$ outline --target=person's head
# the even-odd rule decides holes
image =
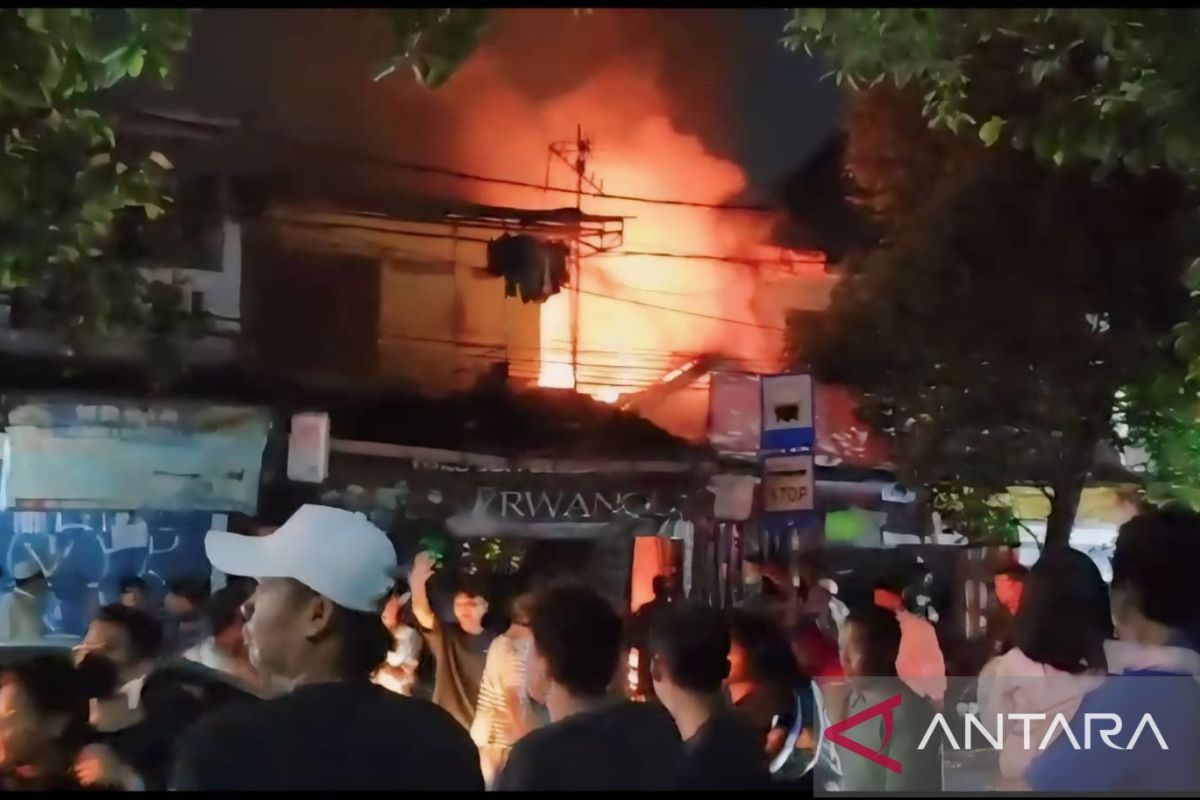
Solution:
[[[166,595],[164,599],[164,607],[169,614],[179,619],[201,613],[209,596],[209,581],[205,578],[184,577],[174,580],[169,583]]]
[[[119,587],[121,604],[128,607],[143,608],[147,606],[147,593],[148,587],[146,581],[138,576],[130,576],[121,581]]]
[[[534,594],[526,592],[519,594],[512,599],[509,608],[510,623],[508,635],[517,638],[525,638],[532,635],[531,626],[531,621],[536,599]]]
[[[539,596],[533,606],[530,622],[533,638],[532,668],[536,681],[543,681],[548,704],[553,701],[552,695],[562,695],[579,700],[599,699],[605,697],[616,671],[622,646],[623,625],[620,617],[610,602],[591,588],[580,585],[564,585],[549,589]]]
[[[1200,515],[1183,509],[1169,508],[1138,515],[1120,527],[1112,560],[1112,598],[1113,614],[1119,638],[1152,645],[1162,645],[1182,634],[1191,637],[1191,647],[1200,648],[1200,603],[1195,590],[1195,565],[1200,559]]]
[[[14,583],[16,587],[26,592],[35,593],[45,588],[46,584],[45,576],[41,568],[36,562],[29,560],[19,562],[13,566],[13,573]]]
[[[996,573],[994,580],[994,585],[998,602],[1013,615],[1017,615],[1022,601],[1024,587],[1029,571],[1026,567],[1015,563]]]
[[[483,588],[473,581],[463,580],[456,588],[453,600],[453,611],[456,621],[463,630],[470,634],[477,634],[483,632],[483,623],[489,607]]]
[[[1112,621],[1108,591],[1098,568],[1088,556],[1078,551],[1065,547],[1047,549],[1025,577],[1021,603],[1014,622],[1013,643],[1033,661],[1073,674],[1087,670],[1104,668],[1103,642],[1112,636]]]
[[[393,642],[380,616],[393,583],[396,566],[395,549],[385,534],[360,514],[324,506],[306,505],[268,536],[252,537],[220,531],[209,532],[205,546],[211,563],[226,574],[257,578],[255,593],[244,605],[245,637],[251,663],[264,674],[290,683],[366,678],[384,659]]]
[[[383,662],[392,645],[392,638],[379,614],[348,609],[297,580],[289,578],[261,578],[253,595],[243,608],[245,618],[244,637],[250,662],[264,674],[293,682],[320,679],[348,679],[368,676]]]
[[[839,642],[840,657],[843,669],[848,678],[890,677],[896,675],[895,663],[899,652],[901,635],[899,622],[893,612],[879,605],[870,605],[851,611],[840,631]]]
[[[669,710],[674,708],[681,696],[701,696],[707,698],[718,694],[730,670],[729,654],[731,643],[725,616],[719,609],[699,606],[677,606],[652,621],[649,637],[650,670],[655,694]]]
[[[61,658],[43,656],[5,668],[0,678],[0,767],[7,769],[31,766],[58,769],[69,769],[74,752],[86,741],[88,731],[89,703],[71,663]]]
[[[241,609],[253,594],[255,588],[252,583],[239,582],[224,587],[209,598],[205,606],[205,612],[211,632],[218,647],[226,653],[241,655],[244,650],[243,632],[245,621]]]
[[[728,681],[733,684],[746,683],[777,686],[789,689],[801,677],[794,657],[783,630],[775,620],[767,616],[742,609],[734,609],[728,613],[727,620],[730,643],[727,658],[729,664]]]
[[[146,611],[117,604],[112,604],[101,608],[89,626],[79,650],[81,658],[89,654],[95,654],[108,659],[115,665],[123,683],[146,674],[152,663],[161,653],[163,645],[163,633],[159,622]]]

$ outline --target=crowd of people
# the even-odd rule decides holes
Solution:
[[[976,719],[999,736],[999,774],[977,789],[1053,791],[1195,792],[1200,786],[1200,764],[1195,743],[1200,740],[1200,609],[1191,578],[1200,557],[1200,515],[1169,509],[1142,514],[1121,527],[1114,549],[1111,588],[1088,555],[1066,548],[1048,548],[1030,570],[1010,567],[998,574],[998,594],[1009,618],[992,639],[993,657],[982,669],[975,684]],[[916,634],[904,614],[894,614],[886,597],[875,606],[852,610],[841,634],[841,655],[851,694],[832,714],[844,719],[900,696],[891,712],[854,727],[855,741],[904,769],[889,769],[883,763],[838,750],[837,788],[852,791],[936,791],[944,787],[943,759],[949,756],[946,740],[923,741],[938,712],[954,715],[936,696],[945,683],[920,664],[935,660],[905,658],[905,638],[932,648],[926,632]],[[1150,717],[1157,735],[1135,735]],[[1098,738],[1092,728],[1099,718],[1106,722]]]
[[[532,790],[811,789],[814,774],[832,772],[835,788],[850,791],[937,791],[943,787],[943,749],[920,742],[934,715],[948,706],[947,667],[934,626],[914,609],[907,587],[881,579],[869,601],[837,612],[827,579],[807,573],[798,584],[775,577],[767,601],[728,611],[687,603],[666,579],[656,582],[656,600],[629,619],[595,589],[577,582],[549,583],[492,609],[485,590],[467,581],[454,584],[443,616],[431,585],[436,563],[428,554],[416,555],[405,583],[392,541],[361,515],[323,506],[305,506],[272,534],[255,537],[213,531],[205,541],[209,559],[230,581],[211,597],[197,580],[172,583],[161,609],[150,607],[146,585],[133,578],[121,587],[121,602],[99,609],[72,661],[45,656],[8,667],[0,677],[0,789],[224,790]],[[1120,715],[1130,731],[1150,712],[1167,740],[1192,743],[1200,732],[1200,618],[1187,575],[1200,549],[1200,517],[1180,511],[1143,514],[1123,527],[1117,542],[1111,592],[1088,557],[1068,549],[1049,549],[1031,570],[1009,568],[997,578],[997,592],[1008,615],[979,682],[977,699],[984,715],[1047,715],[1030,737],[1017,726],[1004,728],[997,788],[1155,790],[1200,787],[1200,763],[1186,746],[1163,750],[1148,738],[1130,750],[1100,754],[1069,747],[1047,721],[1060,712],[1075,727],[1088,712]],[[824,724],[867,712],[882,702],[892,703],[892,714],[855,727],[853,738],[882,759],[867,759],[822,740]],[[639,703],[626,698],[630,649],[638,652]]]

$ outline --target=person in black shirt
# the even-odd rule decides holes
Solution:
[[[201,721],[183,741],[172,784],[176,790],[408,790],[483,791],[478,753],[469,736],[447,712],[425,701],[401,696],[369,682],[392,643],[381,617],[382,605],[392,587],[396,563],[395,550],[385,534],[360,514],[311,504],[300,509],[286,524],[263,538],[211,531],[205,545],[212,564],[228,574],[256,576],[259,584],[245,611],[250,658],[257,669],[290,683],[293,691],[278,698],[224,709]]]
[[[205,613],[205,606],[210,595],[210,586],[208,578],[179,578],[170,583],[164,600],[165,644],[164,651],[173,655],[178,655],[205,640],[211,633]]]
[[[530,693],[544,698],[552,722],[517,741],[495,787],[499,790],[609,791],[668,790],[677,788],[683,752],[682,741],[670,715],[658,705],[621,702],[611,706],[607,695],[618,666],[623,635],[621,619],[608,601],[585,586],[564,586],[550,590],[536,600],[531,616],[533,646]]]
[[[0,791],[79,789],[79,784],[74,775],[75,760],[88,735],[88,702],[71,663],[61,658],[43,656],[6,668],[0,678]]]
[[[652,581],[653,599],[640,606],[631,619],[628,632],[631,645],[641,653],[647,653],[650,630],[655,620],[674,607],[676,594],[672,575],[656,575]],[[653,686],[649,669],[649,655],[638,660],[638,687],[642,694],[648,698],[653,699],[652,690]]]
[[[771,788],[766,754],[759,733],[743,718],[727,708],[722,695],[722,685],[729,672],[730,637],[723,613],[715,608],[686,606],[674,608],[662,614],[654,621],[649,632],[650,668],[656,696],[671,714],[686,745],[680,788],[692,790],[746,790]]]
[[[410,576],[412,612],[423,633],[436,662],[433,702],[445,709],[466,729],[470,730],[474,717],[488,649],[495,638],[495,633],[484,628],[484,619],[488,610],[488,603],[482,591],[468,582],[461,582],[455,592],[453,602],[454,623],[446,624],[437,618],[428,597],[428,583],[433,571],[433,558],[427,553],[419,553],[415,559]]]

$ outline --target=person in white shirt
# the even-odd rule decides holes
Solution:
[[[418,630],[404,622],[404,612],[411,597],[405,585],[399,582],[385,605],[382,615],[383,622],[393,637],[393,647],[389,652],[385,662],[376,672],[372,679],[374,683],[402,695],[412,696],[423,643],[423,638]]]
[[[945,661],[933,626],[928,620],[905,609],[902,600],[902,588],[896,581],[882,580],[875,584],[874,603],[894,613],[900,625],[901,633],[900,647],[896,662],[897,675],[917,694],[928,698],[938,709],[942,706],[947,686]]]
[[[506,762],[513,744],[533,727],[526,678],[528,661],[532,646],[532,634],[528,626],[533,604],[532,595],[519,595],[512,603],[510,628],[493,641],[488,650],[474,718],[470,730],[473,741],[479,746],[481,766],[486,786],[490,788]]]
[[[38,565],[31,561],[22,561],[13,566],[14,589],[0,597],[0,641],[17,642],[32,642],[41,640],[45,635],[43,616],[43,603],[48,587],[44,574]]]
[[[243,636],[244,620],[241,608],[254,592],[253,581],[239,581],[225,587],[210,597],[206,604],[205,611],[213,634],[182,653],[182,657],[224,674],[248,690],[260,695],[266,691],[266,685],[250,662]]]

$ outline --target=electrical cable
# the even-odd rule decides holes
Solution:
[[[777,215],[782,212],[761,205],[714,203],[673,198],[662,198],[584,190],[485,175],[451,168],[397,160],[368,153],[352,148],[303,141],[263,129],[242,128],[252,134],[296,148],[404,171],[436,175],[462,180],[589,197],[599,199],[668,206]]]

